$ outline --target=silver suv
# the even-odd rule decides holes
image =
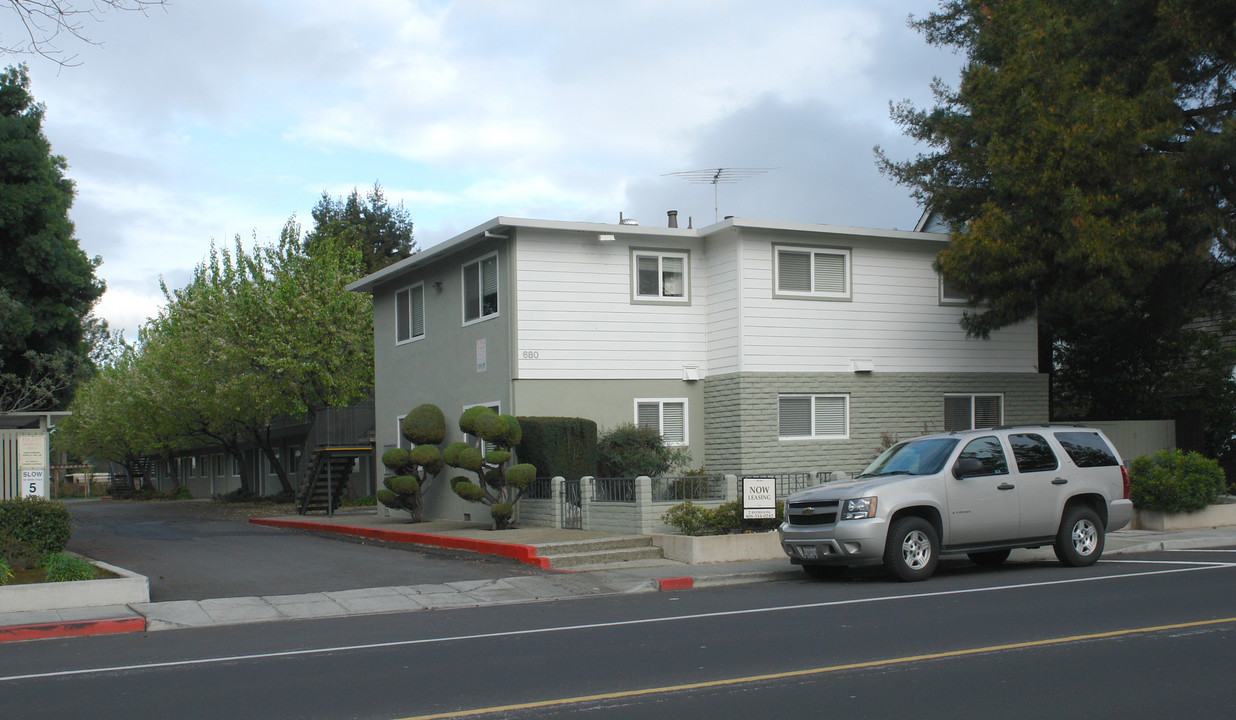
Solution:
[[[1013,549],[1052,545],[1059,561],[1072,567],[1095,564],[1103,552],[1105,532],[1122,528],[1132,519],[1127,470],[1109,440],[1098,429],[1076,426],[1044,425],[990,428],[925,436],[894,444],[853,480],[827,483],[795,493],[785,501],[785,522],[778,528],[783,551],[811,577],[833,577],[849,566],[882,563],[897,580],[922,581],[934,573],[940,554],[966,553],[978,565],[999,565]]]

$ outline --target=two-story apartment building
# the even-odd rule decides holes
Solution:
[[[734,474],[860,469],[878,450],[883,433],[906,437],[927,431],[1048,419],[1047,375],[1038,373],[1035,326],[1030,322],[1000,331],[987,340],[969,339],[959,325],[966,303],[947,294],[931,263],[948,241],[947,234],[730,219],[700,229],[536,220],[499,217],[353,283],[349,289],[372,293],[374,304],[378,451],[401,443],[397,421],[414,406],[428,401],[442,407],[454,434],[453,420],[468,406],[484,404],[514,415],[586,417],[604,429],[631,422],[656,426],[668,442],[688,447],[695,466]],[[446,482],[436,483],[427,494],[426,517],[455,518],[476,509],[452,496]]]

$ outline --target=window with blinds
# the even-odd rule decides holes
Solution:
[[[634,297],[641,300],[658,300],[678,302],[688,301],[687,272],[689,256],[685,253],[664,253],[645,251],[633,251],[633,271]]]
[[[777,294],[825,298],[850,298],[850,254],[849,250],[776,247],[775,252],[775,286]]]
[[[421,338],[425,333],[424,304],[424,288],[423,283],[395,292],[396,316],[396,343],[402,343]]]
[[[499,301],[498,258],[496,253],[463,266],[462,271],[463,301],[464,324],[496,316],[499,311]]]
[[[975,395],[945,395],[945,431],[956,431],[998,426],[1003,424],[1003,396],[997,394]]]
[[[778,434],[781,439],[810,438],[839,439],[848,438],[848,395],[783,395],[778,398]]]
[[[682,446],[688,444],[687,421],[687,399],[682,399],[636,399],[635,404],[635,422],[637,426],[651,428],[658,431],[667,446]]]

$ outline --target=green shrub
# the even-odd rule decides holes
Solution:
[[[743,518],[742,501],[734,500],[713,508],[702,507],[687,501],[674,506],[662,515],[663,522],[677,529],[684,535],[695,536],[720,535],[747,532],[762,532],[774,529],[784,520],[784,501],[777,501],[775,519],[747,520]]]
[[[36,498],[0,500],[0,541],[9,540],[27,546],[36,556],[63,551],[71,535],[70,513],[63,503]]]
[[[513,505],[506,503],[496,503],[490,506],[491,517],[496,521],[503,522],[509,521],[513,515]]]
[[[171,493],[172,498],[178,500],[187,500],[192,499],[192,495],[188,487],[184,485],[178,485]]]
[[[418,406],[410,411],[403,419],[400,427],[402,435],[415,445],[439,445],[445,437],[445,417],[443,413],[436,405],[426,403]]]
[[[10,566],[3,557],[0,557],[0,586],[6,585],[13,576],[12,570]]]
[[[550,478],[557,476],[572,479],[597,475],[598,428],[594,421],[581,418],[539,417],[518,417],[523,436],[518,453],[520,462],[530,464],[538,468],[538,476]]]
[[[644,475],[652,477],[665,476],[675,469],[685,467],[690,463],[690,454],[685,448],[667,446],[659,432],[651,427],[621,424],[601,436],[598,442],[598,470],[601,476],[630,478]]]
[[[403,475],[384,478],[383,483],[386,488],[397,494],[404,495],[414,494],[420,488],[420,483],[416,477],[408,475]]]
[[[94,579],[98,573],[96,567],[82,558],[61,553],[50,553],[42,558],[39,562],[39,566],[44,570],[45,578],[48,582],[60,582],[90,580]]]
[[[366,495],[356,498],[353,502],[353,504],[358,507],[369,507],[376,506],[377,502],[376,496],[372,495]]]
[[[1225,480],[1223,472],[1217,461],[1209,459],[1196,452],[1186,452],[1175,449],[1160,451],[1150,456],[1140,456],[1134,460],[1130,468],[1130,498],[1136,508],[1173,513],[1197,511],[1215,502],[1225,489]]]

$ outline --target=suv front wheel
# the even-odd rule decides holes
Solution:
[[[1092,565],[1098,561],[1104,549],[1104,529],[1101,520],[1096,512],[1088,507],[1079,505],[1068,508],[1065,512],[1055,540],[1054,549],[1056,556],[1063,564],[1074,567],[1080,567]]]
[[[934,527],[921,517],[904,517],[895,521],[890,527],[883,557],[883,562],[886,569],[896,579],[909,582],[925,580],[932,575],[938,562],[939,539]]]

